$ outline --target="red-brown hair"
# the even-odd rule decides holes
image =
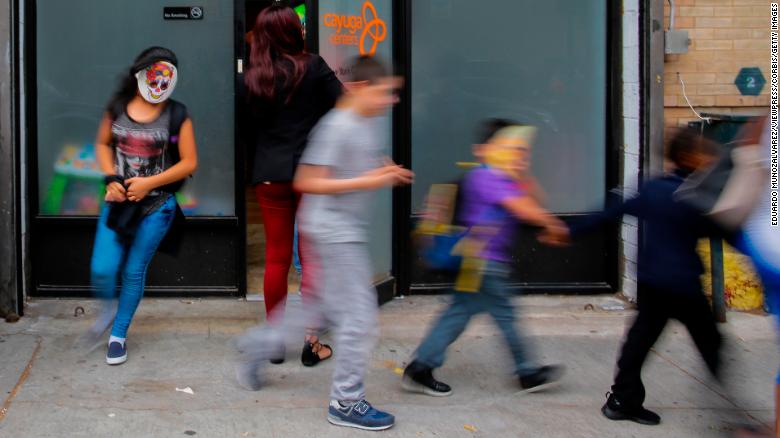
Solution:
[[[274,5],[262,10],[257,18],[252,33],[250,57],[250,66],[245,76],[245,82],[251,94],[266,99],[273,99],[278,91],[288,92],[287,100],[295,92],[305,73],[306,67],[306,55],[304,43],[303,30],[299,17],[294,10],[286,6],[278,6]],[[281,90],[277,89],[277,85],[282,85]]]

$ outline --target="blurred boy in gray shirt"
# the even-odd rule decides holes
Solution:
[[[329,406],[328,420],[333,424],[369,430],[381,430],[394,426],[394,416],[375,409],[365,399],[364,379],[370,354],[376,339],[378,325],[376,292],[372,284],[372,271],[368,249],[368,237],[372,192],[378,188],[411,183],[413,176],[410,171],[392,163],[383,162],[381,142],[383,136],[377,126],[377,117],[383,115],[397,101],[394,92],[400,81],[391,77],[383,65],[374,58],[360,57],[352,64],[350,89],[331,112],[322,118],[312,135],[295,176],[294,188],[304,194],[298,219],[307,267],[313,269],[314,282],[310,284],[321,303],[305,303],[306,314],[303,318],[287,317],[282,329],[284,333],[275,333],[275,328],[254,329],[241,338],[238,346],[245,359],[239,370],[239,382],[253,389],[260,389],[258,373],[261,362],[272,358],[289,332],[297,332],[319,317],[335,329],[337,355]]]

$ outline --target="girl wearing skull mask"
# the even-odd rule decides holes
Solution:
[[[342,92],[342,84],[321,56],[305,52],[302,24],[292,9],[278,2],[260,12],[248,37],[250,45],[250,65],[245,77],[248,99],[248,110],[243,114],[254,155],[252,180],[263,217],[266,247],[264,283],[265,306],[268,318],[272,323],[280,319],[288,291],[287,279],[292,259],[295,218],[299,197],[292,188],[293,175],[306,144],[309,133],[319,119],[333,107]],[[332,356],[331,347],[319,343],[316,331],[311,330],[305,341],[301,358],[304,365],[312,366]],[[310,299],[312,276],[306,260],[302,258],[303,274],[301,291],[305,300]],[[274,363],[284,360],[281,355]],[[318,321],[310,321],[314,327]]]
[[[85,342],[97,343],[113,321],[106,359],[108,364],[117,365],[127,361],[126,333],[143,294],[147,267],[170,228],[178,209],[174,195],[182,180],[193,174],[197,166],[197,153],[192,122],[182,104],[169,99],[178,80],[177,59],[172,51],[159,47],[151,47],[142,52],[122,80],[118,90],[109,102],[97,134],[96,153],[99,166],[106,176],[106,205],[99,219],[91,265],[92,283],[97,295],[107,300],[98,318],[86,336]],[[117,279],[122,278],[118,302],[114,301]],[[178,127],[178,135],[170,130]]]

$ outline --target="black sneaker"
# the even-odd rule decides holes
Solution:
[[[606,393],[607,401],[603,406],[601,410],[604,416],[614,421],[629,420],[644,425],[657,425],[662,421],[659,415],[642,407],[634,408],[629,408],[623,405],[617,397],[611,393]]]
[[[524,392],[532,393],[545,390],[557,384],[564,373],[564,367],[557,365],[541,366],[535,371],[529,374],[524,375],[519,377],[520,385]]]
[[[452,392],[451,387],[448,385],[435,379],[432,373],[432,369],[413,361],[404,371],[402,383],[402,388],[410,392],[419,393],[437,397],[451,396]]]

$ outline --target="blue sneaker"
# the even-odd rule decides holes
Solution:
[[[107,364],[112,365],[118,365],[126,362],[127,358],[127,344],[123,345],[119,342],[111,342],[109,346],[108,351],[106,357]]]
[[[331,424],[373,431],[383,430],[391,428],[394,424],[395,420],[393,415],[378,410],[372,407],[366,400],[362,400],[355,402],[348,406],[343,406],[339,401],[333,400],[329,404],[328,420]]]

